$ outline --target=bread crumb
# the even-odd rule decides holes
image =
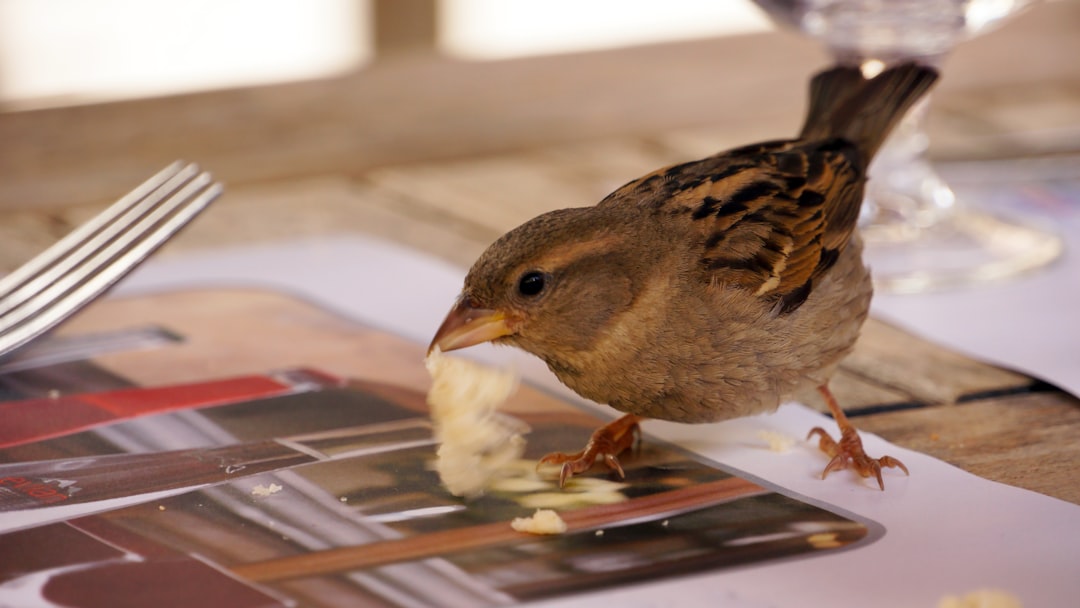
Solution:
[[[470,497],[480,495],[499,476],[500,472],[522,456],[526,447],[522,434],[529,428],[523,423],[495,411],[517,388],[517,378],[511,373],[494,370],[463,359],[446,357],[436,348],[426,358],[426,366],[434,381],[427,397],[435,429],[435,437],[439,444],[435,468],[443,484],[453,495]]]
[[[807,537],[807,541],[814,549],[828,549],[837,548],[843,546],[835,532],[830,532],[824,533],[813,534]]]
[[[1018,598],[1007,592],[995,589],[980,589],[968,593],[961,597],[949,595],[942,598],[938,603],[938,608],[1023,608],[1022,604]]]
[[[766,442],[770,451],[778,453],[785,453],[794,445],[795,441],[793,438],[777,431],[763,430],[756,434],[758,438]]]
[[[557,534],[565,533],[567,529],[567,525],[555,511],[548,509],[537,509],[533,516],[522,518],[515,518],[511,523],[511,527],[517,531],[540,535]]]
[[[583,505],[617,504],[628,500],[627,496],[620,492],[583,492],[551,491],[549,492],[534,492],[517,499],[518,504],[525,507],[534,508],[568,508]]]
[[[504,477],[493,481],[488,485],[488,489],[500,492],[518,494],[525,494],[546,491],[554,488],[554,483],[534,477]],[[510,472],[506,468],[504,471]]]
[[[251,489],[251,493],[253,496],[262,497],[266,497],[281,491],[284,488],[278,484],[272,483],[268,486],[260,484]]]

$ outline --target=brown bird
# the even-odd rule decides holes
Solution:
[[[935,70],[909,63],[895,66],[868,80],[856,67],[835,67],[812,78],[806,121],[798,138],[758,143],[656,171],[622,186],[594,206],[547,212],[506,233],[485,251],[467,274],[461,294],[430,345],[448,351],[487,341],[517,346],[541,358],[561,381],[582,396],[628,414],[595,432],[582,452],[546,455],[540,462],[562,464],[561,480],[590,468],[598,458],[621,475],[617,454],[633,445],[641,419],[654,418],[685,423],[711,422],[769,411],[805,387],[818,387],[842,431],[837,443],[820,427],[810,431],[832,459],[821,476],[851,464],[864,477],[875,475],[882,489],[881,467],[906,467],[893,457],[871,458],[863,452],[860,439],[826,385],[841,359],[851,351],[868,312],[873,288],[856,228],[869,163],[890,130],[937,79]]]

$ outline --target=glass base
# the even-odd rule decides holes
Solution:
[[[909,224],[901,234],[887,224],[872,224],[863,228],[862,233],[866,246],[864,257],[872,272],[875,287],[879,292],[896,293],[915,293],[966,286],[1005,279],[1043,267],[1056,259],[1063,253],[1064,245],[1061,237],[1048,231],[997,217],[983,212],[961,207],[929,226],[912,233]]]

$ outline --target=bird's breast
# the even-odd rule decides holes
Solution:
[[[772,410],[797,391],[823,383],[854,344],[867,313],[871,292],[869,275],[861,261],[859,241],[854,242],[800,309],[788,314],[777,314],[772,306],[744,289],[721,286],[691,286],[672,277],[651,282],[630,308],[615,317],[591,348],[546,361],[561,381],[582,396],[632,414],[684,423],[713,422]]]

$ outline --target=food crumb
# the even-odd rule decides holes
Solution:
[[[340,502],[345,503],[348,501],[348,498],[344,496],[343,496],[339,498],[339,500]]]
[[[829,533],[821,533],[808,536],[806,540],[814,549],[830,549],[840,547],[844,545],[839,540],[836,533],[833,532]]]
[[[599,537],[604,535],[604,530],[602,529],[598,530],[596,530],[595,535],[595,536]]]
[[[567,525],[555,511],[548,509],[539,509],[530,517],[523,517],[515,518],[511,523],[511,527],[517,531],[540,535],[547,534],[561,534],[567,531]]]
[[[666,528],[667,527],[669,526],[669,520],[665,519],[661,524],[661,526]]]
[[[1019,599],[1008,592],[996,589],[980,589],[968,593],[961,597],[949,595],[942,598],[938,603],[938,608],[1023,608]]]
[[[283,488],[280,484],[272,483],[268,486],[260,484],[251,489],[251,493],[253,496],[266,497],[281,491]]]
[[[167,508],[163,505],[159,505],[158,508],[159,511],[165,511],[166,509]]]
[[[482,494],[515,461],[524,453],[525,441],[521,434],[529,429],[524,423],[495,411],[517,389],[517,379],[514,374],[490,369],[464,359],[443,356],[437,348],[430,353],[425,362],[433,382],[427,398],[439,445],[435,466],[441,482],[452,495],[472,497]]]
[[[770,430],[762,430],[757,433],[757,437],[767,443],[769,450],[778,453],[783,453],[788,451],[794,444],[795,440],[791,437],[779,432]]]

